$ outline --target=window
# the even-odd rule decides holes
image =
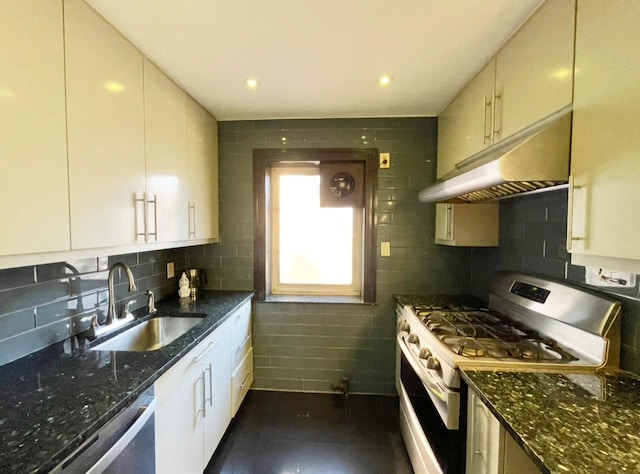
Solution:
[[[370,149],[364,150],[337,149],[315,150],[254,150],[254,193],[256,205],[254,245],[254,282],[257,300],[264,300],[273,295],[329,296],[354,297],[363,302],[375,303],[375,187],[377,179],[378,151]],[[321,206],[321,166],[330,163],[340,168],[343,163],[360,163],[359,170],[365,169],[363,178],[357,186],[364,187],[364,205],[333,207]]]
[[[271,253],[271,293],[297,295],[334,295],[361,296],[362,215],[362,208],[344,207],[320,207],[320,177],[318,165],[273,167],[271,174],[271,193],[269,203]]]

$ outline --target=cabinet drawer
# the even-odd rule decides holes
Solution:
[[[236,414],[253,381],[253,349],[250,349],[240,365],[235,371],[232,376],[232,417]]]
[[[231,347],[232,355],[232,370],[235,370],[242,362],[252,347],[251,314],[251,306],[248,301],[229,318],[232,320],[231,339],[232,343]]]
[[[190,378],[190,372],[194,370],[200,370],[201,366],[194,361],[208,349],[223,342],[224,339],[229,337],[230,325],[228,320],[208,336],[197,346],[189,352],[155,382],[155,393],[160,407],[182,383],[186,379]]]

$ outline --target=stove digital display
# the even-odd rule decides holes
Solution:
[[[542,288],[518,281],[516,281],[512,286],[510,292],[517,295],[535,302],[543,304],[545,303],[550,293],[550,291]]]

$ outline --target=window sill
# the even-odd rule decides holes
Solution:
[[[297,295],[268,295],[265,299],[258,302],[273,303],[280,303],[284,302],[291,303],[331,304],[349,304],[372,305],[376,303],[367,303],[363,302],[361,297],[345,296],[319,296]]]

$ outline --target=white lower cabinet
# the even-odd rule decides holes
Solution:
[[[497,419],[477,396],[473,391],[469,390],[468,402],[466,472],[468,474],[537,474],[541,472],[533,462],[516,442],[506,431]]]
[[[232,323],[231,331],[232,351],[232,417],[236,414],[253,381],[253,353],[252,344],[251,315],[251,304],[248,302],[231,315]]]
[[[235,416],[250,387],[253,382],[253,349],[251,348],[241,363],[234,372],[232,378],[232,416]]]
[[[156,451],[156,468],[158,473],[202,473],[225,431],[231,419],[231,345],[230,332],[232,320],[229,319],[162,376],[154,385],[159,404],[155,421]]]

